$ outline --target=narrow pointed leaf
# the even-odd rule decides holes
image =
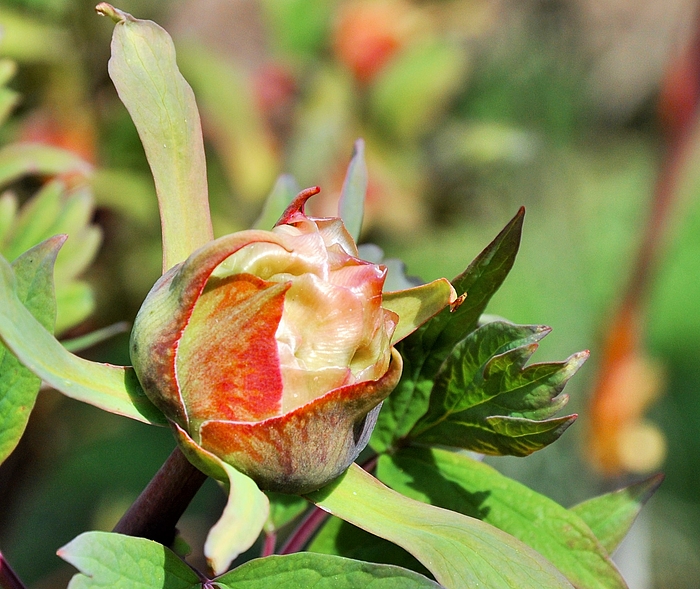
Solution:
[[[272,190],[266,199],[261,213],[259,217],[253,225],[253,229],[271,230],[286,209],[300,191],[299,186],[293,176],[285,174],[278,178]]]
[[[444,279],[439,279],[430,283],[397,292],[383,293],[381,306],[398,314],[399,322],[392,338],[392,344],[403,339],[432,317],[454,301],[455,297],[454,290],[449,282]]]
[[[491,589],[539,589],[572,588],[569,582],[543,557],[513,537],[479,520],[410,499],[389,489],[354,463],[344,475],[327,487],[307,496],[320,507],[353,524],[403,547],[424,564],[441,584],[449,589],[484,587]]]
[[[368,174],[364,154],[365,147],[363,139],[358,139],[355,143],[352,157],[346,173],[341,193],[339,205],[339,215],[348,231],[356,243],[359,239],[364,215],[364,206],[368,184]]]
[[[57,554],[80,571],[69,583],[68,589],[193,589],[201,586],[199,578],[191,568],[169,549],[151,540],[111,533],[94,531],[82,534],[60,549]]]
[[[571,510],[586,522],[606,550],[611,553],[617,548],[631,527],[643,506],[656,491],[664,479],[663,474],[657,474],[647,479],[619,490],[596,497],[575,505]]]
[[[107,6],[102,7],[102,12],[118,19],[112,39],[112,56],[109,62],[109,72],[120,98],[128,110],[140,136],[154,179],[159,201],[163,238],[164,270],[186,259],[193,251],[213,238],[209,209],[205,160],[200,119],[192,89],[182,76],[177,66],[173,43],[166,31],[151,21],[140,20]]]
[[[228,500],[220,519],[211,529],[205,542],[204,553],[210,567],[217,575],[227,570],[233,560],[241,553],[251,547],[260,534],[268,518],[269,512],[269,502],[267,497],[257,486],[253,480],[238,471],[213,454],[199,447],[183,429],[174,424],[180,446],[189,461],[203,472],[224,483],[228,490]]]
[[[271,587],[278,589],[404,589],[438,589],[439,585],[423,576],[399,567],[374,564],[334,556],[306,553],[298,553],[284,556],[275,556],[251,561],[216,579],[217,585],[224,589],[267,589]]]
[[[370,443],[376,451],[381,452],[391,447],[396,441],[406,436],[428,409],[430,396],[435,376],[440,366],[456,344],[476,328],[479,319],[490,299],[500,286],[513,265],[519,246],[524,213],[523,208],[498,235],[452,283],[458,296],[467,296],[456,310],[445,309],[398,344],[397,348],[404,359],[404,368],[402,380],[384,404]]]
[[[479,319],[491,298],[500,287],[513,265],[519,247],[525,210],[521,208],[515,216],[497,236],[469,265],[466,270],[452,281],[458,297],[466,293],[466,299],[454,312],[444,311],[428,323],[419,338],[424,355],[428,359],[423,373],[430,376],[450,352],[454,346],[476,328]]]
[[[41,379],[20,364],[19,360],[0,344],[0,464],[4,461],[15,448],[25,429],[41,385]],[[15,260],[13,267],[16,279],[16,288],[17,298],[41,325],[48,330],[53,330],[56,313],[53,283],[53,266],[60,248],[66,236],[57,236],[36,246]]]
[[[72,398],[91,404],[108,411],[147,423],[166,424],[165,418],[145,396],[132,369],[91,362],[71,354],[32,315],[17,297],[16,283],[12,269],[5,259],[0,256],[0,338],[27,368],[57,390]]]
[[[465,455],[436,448],[415,448],[405,447],[392,456],[381,456],[376,475],[393,489],[414,499],[478,518],[516,537],[543,555],[562,572],[577,589],[625,589],[626,585],[602,546],[582,518],[542,495],[517,482],[502,475],[492,468]]]
[[[27,175],[54,175],[72,173],[79,173],[86,176],[90,174],[93,167],[74,153],[60,148],[38,143],[14,143],[0,149],[0,187]]]
[[[520,326],[501,321],[497,321],[481,326],[456,346],[436,375],[428,410],[409,435],[420,442],[453,446],[488,454],[528,455],[556,440],[574,420],[575,416],[552,418],[567,402],[568,396],[560,394],[567,382],[587,358],[587,352],[575,354],[564,362],[525,365],[537,346],[537,342],[549,332],[549,328],[541,326]]]

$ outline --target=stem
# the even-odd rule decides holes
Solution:
[[[204,482],[207,476],[193,466],[182,453],[178,447],[171,454],[144,490],[119,521],[113,531],[118,533],[150,539],[167,546],[171,545],[175,537],[177,522]]]
[[[4,556],[0,551],[0,589],[26,589],[25,585],[20,580],[4,557]]]
[[[283,555],[298,552],[303,548],[330,514],[315,506],[314,509],[305,517],[278,553]]]
[[[263,546],[261,553],[261,557],[269,556],[274,554],[276,545],[277,535],[274,531],[265,534],[265,538]]]
[[[305,517],[283,545],[279,553],[283,555],[298,552],[303,549],[308,542],[318,529],[325,521],[330,514],[318,507],[314,507]],[[360,465],[365,471],[370,472],[374,470],[380,455],[375,454]]]

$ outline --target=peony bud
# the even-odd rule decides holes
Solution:
[[[135,320],[131,343],[131,358],[140,381],[149,398],[198,445],[253,478],[262,489],[302,494],[319,488],[343,473],[367,444],[381,403],[399,382],[403,360],[390,344],[399,316],[381,305],[386,268],[359,259],[356,246],[339,218],[308,218],[303,211],[304,202],[319,189],[308,189],[297,197],[272,231],[244,231],[213,240],[162,276],[149,294]]]

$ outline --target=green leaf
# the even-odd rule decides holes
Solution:
[[[325,488],[308,495],[319,507],[353,524],[403,547],[425,565],[440,583],[449,589],[484,587],[491,589],[539,589],[572,588],[565,578],[543,557],[513,537],[479,520],[413,500],[390,490],[354,463],[347,472]]]
[[[84,321],[94,311],[95,305],[95,296],[92,288],[88,283],[76,280],[60,285],[56,285],[56,299],[58,312],[57,314],[55,334],[60,337],[62,333]]]
[[[72,398],[91,404],[108,411],[147,423],[158,424],[167,424],[165,417],[146,397],[132,368],[94,363],[71,354],[31,314],[18,298],[14,273],[5,259],[0,256],[0,338],[27,368],[57,390]]]
[[[248,562],[216,580],[217,585],[225,589],[267,589],[271,587],[278,589],[422,589],[439,587],[436,583],[416,573],[394,566],[372,564],[334,556],[306,553],[298,553],[284,556],[273,556]]]
[[[357,242],[361,231],[364,212],[364,207],[368,183],[368,174],[364,154],[365,147],[363,139],[358,139],[355,143],[352,157],[348,167],[342,188],[339,204],[339,215],[352,238]]]
[[[154,179],[159,201],[163,238],[164,271],[185,259],[196,249],[213,239],[209,209],[205,160],[200,120],[193,92],[178,70],[173,43],[166,31],[153,22],[136,19],[103,3],[100,12],[117,19],[112,40],[112,56],[109,62],[109,72],[120,98],[128,110],[140,136]]]
[[[285,174],[278,178],[272,190],[266,199],[261,213],[259,217],[253,225],[253,229],[271,230],[275,225],[294,198],[301,191],[293,176]]]
[[[92,172],[92,166],[86,162],[74,153],[60,148],[38,143],[13,143],[0,149],[0,186],[4,186],[24,176],[31,175],[53,175],[75,173],[87,176]]]
[[[186,589],[201,587],[200,580],[193,570],[169,549],[151,540],[105,532],[85,532],[58,550],[57,554],[80,571],[69,583],[68,589],[97,589],[101,588],[120,589]]]
[[[370,444],[376,451],[381,452],[391,447],[395,441],[406,436],[428,409],[430,394],[436,372],[457,343],[475,329],[479,319],[490,299],[500,286],[513,265],[519,246],[525,209],[521,209],[499,234],[452,283],[458,295],[468,294],[457,310],[445,309],[396,346],[404,360],[404,369],[400,383],[384,403],[371,439]]]
[[[19,360],[0,344],[0,464],[4,461],[15,448],[25,430],[29,417],[41,385],[41,380],[29,370],[20,364]],[[48,330],[53,330],[56,312],[53,283],[53,267],[56,257],[65,237],[61,236],[46,241],[30,250],[15,260],[13,267],[16,278],[16,291],[18,299],[42,326]]]
[[[69,351],[74,353],[94,346],[107,340],[116,335],[130,332],[130,324],[126,322],[118,322],[113,324],[80,336],[66,340],[61,340],[61,344]]]
[[[494,469],[465,455],[436,448],[406,448],[401,449],[393,456],[381,456],[378,465],[377,476],[395,490],[412,498],[478,518],[516,537],[544,556],[564,574],[577,589],[624,589],[626,585],[610,560],[607,552],[581,518],[553,501],[521,484],[500,474]]]
[[[647,479],[619,490],[596,497],[578,504],[571,508],[571,511],[578,515],[591,529],[605,549],[611,553],[617,548],[631,527],[644,504],[655,492],[663,481],[665,475],[657,474]]]
[[[572,355],[567,361],[525,365],[538,346],[537,342],[549,332],[549,328],[541,326],[520,326],[501,321],[494,321],[479,328],[456,346],[436,376],[427,413],[408,435],[421,443],[431,443],[457,447],[488,454],[525,456],[555,441],[575,419],[575,415],[550,418],[568,402],[568,396],[560,394],[565,385],[588,356],[587,352]]]
[[[339,518],[330,516],[315,536],[308,548],[310,552],[334,555],[365,561],[394,565],[409,569],[429,576],[429,571],[418,561],[401,547],[377,536],[371,534]]]
[[[205,542],[204,553],[211,569],[217,574],[224,572],[238,555],[252,546],[262,531],[268,518],[269,504],[267,496],[260,490],[252,479],[224,462],[220,458],[197,445],[187,433],[177,425],[173,424],[180,447],[190,462],[206,474],[224,483],[228,489],[228,500],[220,519],[211,529]]]
[[[294,520],[304,512],[309,507],[309,503],[303,498],[299,496],[285,494],[266,491],[270,504],[270,511],[264,528],[267,533],[272,533],[278,530]]]
[[[430,283],[399,291],[382,294],[382,306],[387,309],[396,313],[399,317],[399,322],[392,337],[392,343],[402,340],[417,329],[422,324],[449,305],[455,297],[453,288],[446,279],[438,279]]]

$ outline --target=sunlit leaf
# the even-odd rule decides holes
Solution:
[[[128,110],[140,136],[154,179],[159,201],[163,236],[164,270],[186,259],[193,251],[213,238],[209,210],[205,159],[200,120],[193,92],[178,70],[173,43],[167,32],[154,22],[136,19],[102,2],[98,8],[116,21],[111,47],[112,56],[109,62],[109,72],[120,98]]]
[[[343,221],[345,226],[352,237],[357,243],[361,231],[364,212],[364,207],[368,183],[368,174],[364,154],[365,145],[363,139],[358,139],[355,143],[352,157],[345,176],[339,203],[339,216]]]
[[[85,532],[58,550],[57,554],[80,571],[71,580],[68,589],[98,589],[102,588],[119,589],[186,589],[201,587],[201,581],[194,571],[169,549],[158,543],[147,539],[104,532]]]
[[[456,310],[445,309],[396,346],[404,359],[404,369],[400,383],[384,403],[370,443],[375,450],[382,451],[388,448],[398,439],[405,437],[427,410],[436,372],[455,345],[476,328],[478,321],[490,299],[504,281],[513,264],[519,247],[524,212],[522,208],[498,235],[452,283],[458,295],[468,294]]]
[[[647,479],[619,490],[596,497],[575,505],[570,509],[585,521],[608,552],[612,553],[619,545],[631,527],[645,503],[656,491],[664,479],[663,474],[657,474]]]
[[[15,448],[24,431],[41,385],[41,380],[25,367],[4,346],[0,345],[0,464]],[[53,283],[53,266],[64,237],[57,237],[36,246],[15,260],[12,267],[16,280],[16,295],[18,299],[40,324],[47,330],[53,330],[56,312]]]
[[[305,553],[299,553],[283,556],[275,556],[251,561],[215,580],[224,589],[267,589],[271,587],[278,589],[418,589],[438,588],[438,584],[423,576],[399,567],[374,564],[328,555]]]
[[[5,259],[0,256],[0,337],[25,366],[51,386],[70,397],[96,406],[110,412],[148,423],[166,424],[165,418],[145,396],[132,369],[87,361],[68,352],[31,314],[17,297],[14,275],[12,269]]]
[[[574,420],[575,416],[552,418],[568,401],[568,396],[560,394],[565,385],[586,359],[587,353],[574,354],[567,361],[525,365],[538,346],[537,342],[549,332],[549,328],[538,326],[520,326],[501,321],[495,321],[481,326],[456,346],[437,374],[430,396],[429,409],[408,435],[418,441],[457,447],[489,454],[527,455],[555,441]]]
[[[516,537],[543,555],[562,572],[577,589],[625,589],[625,583],[608,557],[608,553],[581,518],[553,501],[521,484],[500,474],[494,469],[465,455],[436,448],[401,448],[394,456],[381,456],[376,475],[395,490],[415,499],[478,518]]]
[[[308,498],[327,511],[353,524],[403,547],[426,566],[440,583],[449,589],[488,587],[492,589],[537,589],[572,588],[569,582],[543,557],[513,537],[479,520],[410,499],[389,489],[354,463],[344,475],[320,491],[310,494]]]

